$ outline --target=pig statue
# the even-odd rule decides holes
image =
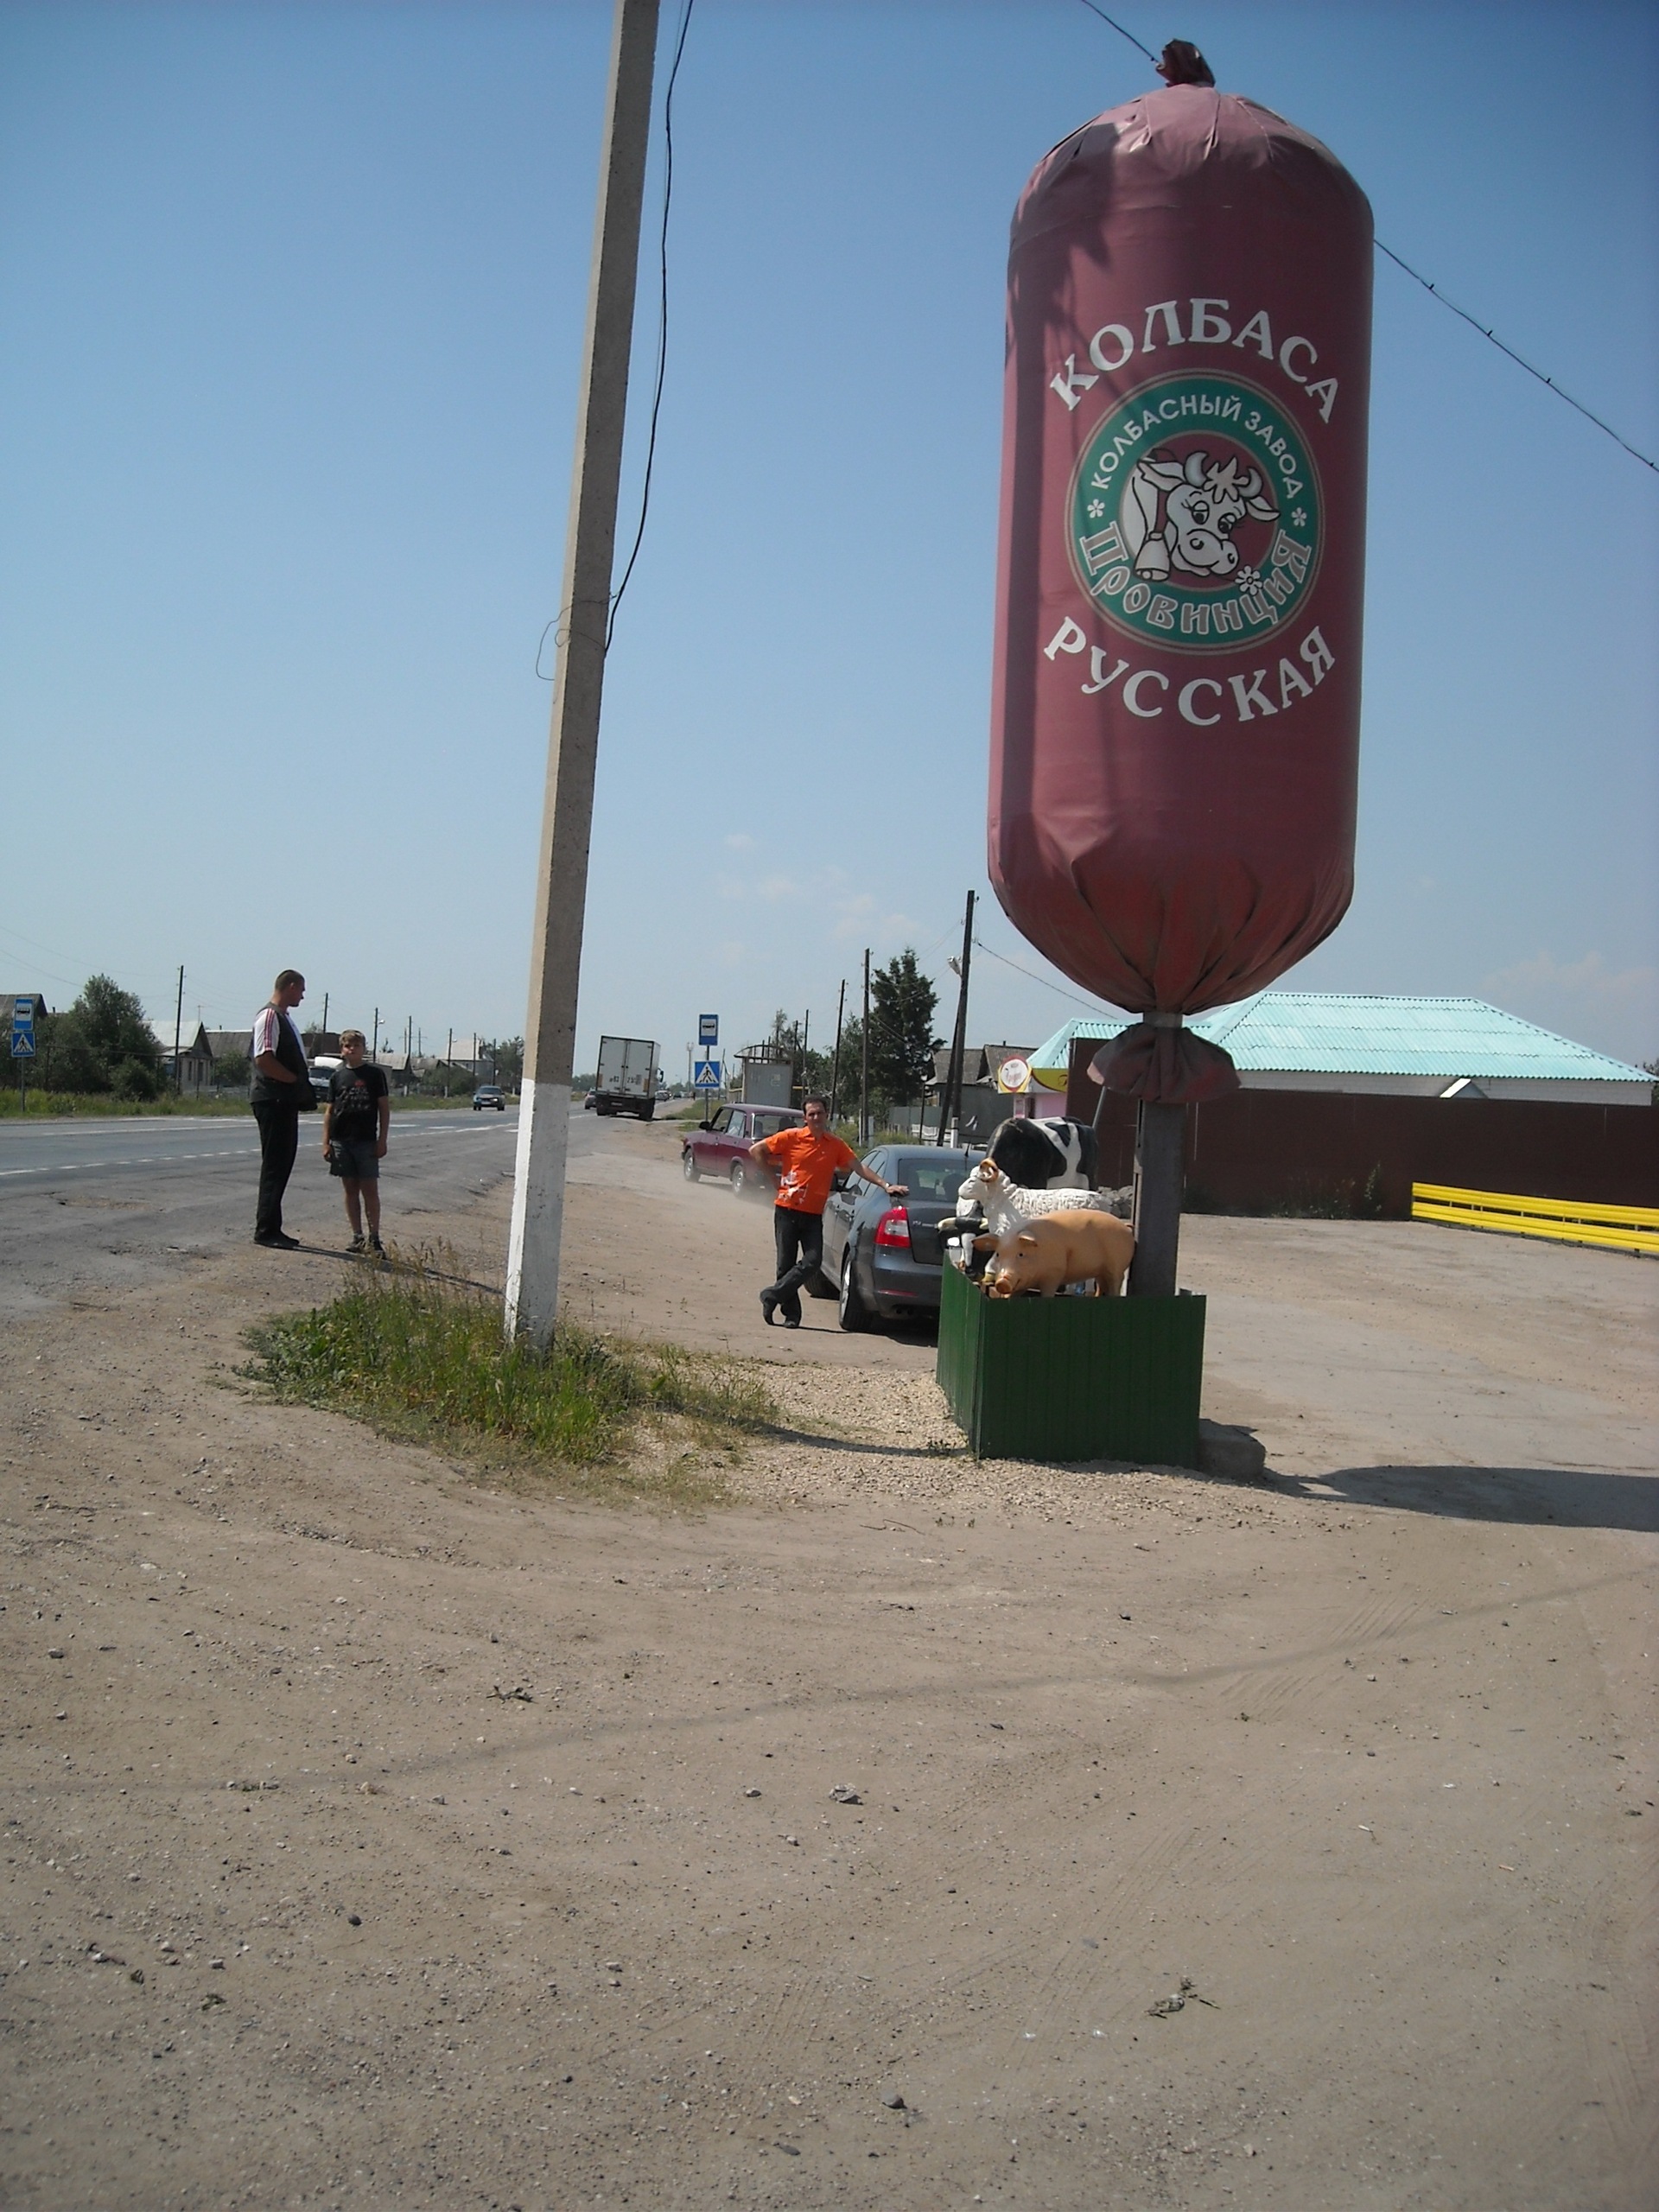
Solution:
[[[1134,1255],[1135,1239],[1128,1224],[1102,1211],[1064,1211],[1037,1217],[998,1236],[976,1239],[975,1249],[995,1251],[988,1294],[1007,1299],[1027,1292],[1050,1298],[1065,1285],[1093,1280],[1096,1295],[1118,1296]]]

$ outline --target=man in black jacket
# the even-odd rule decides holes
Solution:
[[[254,1242],[268,1248],[293,1249],[299,1241],[283,1231],[282,1200],[296,1156],[298,1115],[316,1107],[303,1048],[291,1011],[304,998],[305,981],[296,970],[284,969],[276,977],[270,1000],[256,1018],[251,1039],[252,1079],[251,1104],[261,1135],[261,1166]]]

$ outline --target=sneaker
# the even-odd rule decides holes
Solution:
[[[367,1249],[376,1256],[384,1259],[385,1255],[384,1248],[378,1234],[371,1233],[366,1241]]]
[[[776,1301],[769,1292],[762,1291],[760,1294],[760,1301],[766,1324],[770,1326],[774,1323]]]
[[[359,1255],[365,1253],[368,1249],[366,1239],[359,1233],[352,1238],[346,1249],[348,1255]]]
[[[299,1248],[299,1240],[279,1230],[265,1235],[256,1235],[253,1241],[257,1244],[267,1249],[294,1249]]]

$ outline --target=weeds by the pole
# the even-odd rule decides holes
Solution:
[[[385,1277],[368,1269],[327,1306],[278,1318],[249,1332],[257,1360],[241,1373],[276,1395],[363,1419],[384,1433],[465,1455],[510,1478],[549,1477],[584,1497],[677,1505],[715,1503],[727,1491],[709,1450],[728,1456],[743,1438],[775,1424],[780,1416],[766,1390],[739,1365],[668,1345],[626,1343],[563,1324],[546,1352],[502,1338],[499,1302],[424,1267],[398,1267]]]

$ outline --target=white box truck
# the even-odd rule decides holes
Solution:
[[[630,1113],[645,1121],[652,1119],[658,1079],[656,1041],[604,1034],[601,1037],[594,1104],[600,1116]]]

